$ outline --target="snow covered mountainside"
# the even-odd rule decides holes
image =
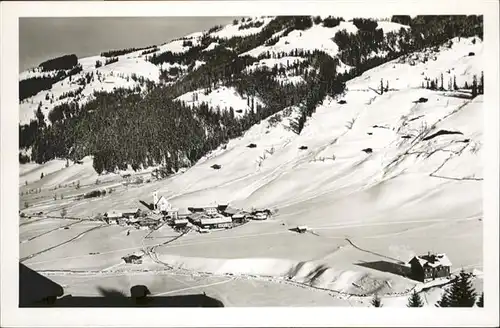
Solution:
[[[46,118],[46,123],[50,124],[48,114],[55,106],[76,101],[80,106],[92,98],[95,92],[110,92],[118,88],[125,88],[146,90],[146,81],[158,84],[161,80],[165,83],[173,83],[185,74],[195,70],[206,63],[201,60],[188,63],[174,59],[156,64],[151,61],[152,57],[168,52],[180,56],[190,51],[199,51],[205,53],[210,53],[219,46],[218,40],[230,40],[259,34],[275,18],[271,17],[257,17],[239,21],[204,32],[198,32],[164,44],[124,53],[117,51],[115,55],[112,51],[95,56],[78,59],[78,64],[82,67],[81,71],[71,76],[66,77],[55,83],[47,90],[41,90],[34,95],[21,100],[19,115],[20,124],[28,124],[30,120],[35,118],[34,114],[39,106]],[[275,34],[271,39],[281,36],[276,44],[271,46],[262,45],[238,55],[243,56],[248,55],[256,58],[266,52],[276,53],[283,52],[288,53],[296,50],[307,51],[319,50],[324,51],[333,57],[337,55],[338,47],[332,39],[338,31],[344,30],[350,33],[357,33],[358,28],[351,22],[342,22],[337,27],[326,27],[321,24],[316,24],[306,31],[294,30],[283,36],[285,29]],[[20,73],[19,81],[46,76],[55,76],[59,71],[44,72],[38,67]],[[407,29],[406,25],[382,21],[378,25],[385,33],[397,32],[400,28]],[[293,57],[291,61],[300,60],[300,57]],[[282,66],[287,60],[281,60]],[[164,79],[160,76],[164,72]]]
[[[476,85],[483,70],[482,41],[476,37],[457,37],[441,45],[406,54],[369,70],[345,83],[345,91],[336,97],[327,96],[320,102],[299,133],[293,127],[301,111],[300,104],[291,104],[205,155],[192,166],[163,180],[123,185],[123,177],[113,173],[99,175],[92,170],[91,157],[86,157],[80,164],[55,160],[42,164],[31,164],[20,172],[21,207],[28,216],[40,212],[57,217],[63,208],[67,217],[90,218],[115,208],[142,206],[141,201],[149,202],[155,190],[178,208],[226,203],[241,209],[268,208],[275,212],[271,220],[251,222],[233,229],[205,234],[189,233],[177,236],[171,228],[163,227],[152,232],[137,230],[126,236],[127,228],[79,221],[69,230],[61,230],[58,222],[33,222],[25,218],[21,224],[21,256],[27,265],[64,284],[71,293],[84,293],[79,280],[83,278],[90,293],[96,293],[97,285],[124,290],[129,284],[147,283],[154,295],[178,294],[189,288],[200,290],[209,286],[211,294],[229,305],[288,305],[298,301],[302,305],[343,305],[368,306],[372,296],[378,293],[386,306],[405,306],[409,293],[414,289],[425,295],[426,306],[433,306],[443,292],[442,288],[408,279],[397,272],[414,256],[431,252],[446,253],[453,263],[452,270],[482,270],[482,173],[483,95],[473,95],[468,86]],[[316,24],[308,30],[290,32],[273,45],[261,46],[248,50],[251,57],[267,51],[288,52],[297,49],[322,49],[334,52],[338,50],[323,26]],[[233,88],[217,85],[213,88],[195,88],[176,97],[193,106],[202,101],[214,108],[241,110],[241,114],[252,111],[248,101]],[[121,261],[122,256],[141,249],[144,255],[143,272]],[[89,201],[75,196],[96,189],[112,189],[114,193]],[[243,32],[231,24],[215,32],[219,38],[227,38]],[[267,18],[249,29],[256,33],[271,23]],[[110,67],[117,82],[121,59]],[[290,229],[306,224],[308,232],[300,235]],[[482,279],[479,274],[474,281],[477,291],[482,290]],[[353,29],[349,22],[343,22],[337,28]],[[155,79],[160,74],[152,68],[148,78]],[[129,58],[131,65],[139,64],[141,58]],[[126,272],[127,279],[109,279]],[[150,176],[145,172],[129,172],[133,175]],[[58,239],[71,241],[62,248]],[[388,30],[399,28],[385,22]],[[269,292],[267,298],[262,293],[264,286]],[[43,179],[38,179],[39,172],[45,172]],[[243,69],[252,71],[253,63]],[[68,270],[63,275],[54,270]],[[212,42],[207,47],[218,49]],[[42,234],[33,236],[35,229]]]

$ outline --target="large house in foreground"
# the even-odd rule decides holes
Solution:
[[[450,276],[452,263],[445,254],[434,254],[428,253],[427,255],[415,256],[407,263],[411,266],[411,275],[413,279],[424,282],[430,281],[439,278],[446,277]]]

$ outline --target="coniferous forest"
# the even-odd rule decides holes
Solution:
[[[189,66],[187,70],[173,70],[162,73],[163,82],[169,82],[170,76],[177,76],[174,83],[159,83],[147,82],[147,88],[117,89],[110,93],[94,92],[93,100],[81,105],[74,101],[55,106],[48,115],[49,125],[39,107],[35,118],[28,124],[19,126],[20,149],[31,149],[31,156],[19,155],[21,162],[31,161],[42,163],[58,157],[78,160],[87,155],[94,155],[93,166],[98,173],[123,169],[130,165],[135,169],[161,164],[170,172],[193,164],[203,156],[233,138],[240,136],[254,124],[290,106],[300,108],[300,115],[292,125],[293,132],[300,134],[309,117],[314,113],[317,106],[327,95],[335,97],[344,93],[345,82],[376,66],[410,52],[441,44],[454,37],[482,36],[482,16],[393,16],[391,21],[409,25],[410,29],[384,35],[377,22],[369,19],[356,19],[352,22],[360,29],[357,35],[339,31],[332,39],[338,44],[340,52],[339,58],[333,58],[324,52],[295,50],[290,53],[265,53],[258,58],[239,55],[258,46],[278,42],[272,36],[285,29],[285,35],[293,30],[306,30],[322,18],[297,17],[276,17],[257,34],[229,39],[219,39],[205,34],[198,45],[183,53],[166,52],[149,54],[149,48],[117,50],[102,52],[108,59],[104,65],[119,59],[115,56],[133,51],[144,50],[150,62],[156,65],[175,62]],[[210,92],[221,86],[233,87],[247,100],[251,110],[237,117],[233,108],[222,109],[210,108],[205,102],[193,107],[174,99],[188,92],[200,89]],[[44,62],[40,66],[44,71],[54,69],[59,70],[56,75],[22,80],[19,84],[21,101],[43,90],[47,90],[58,81],[81,70],[76,55]],[[287,64],[286,68],[278,67],[244,70],[250,65],[264,58],[281,58],[286,56],[300,56],[306,60]],[[304,83],[288,84],[276,79],[284,75],[288,70],[303,78]],[[325,26],[337,26],[342,18],[328,17],[321,22]],[[339,74],[340,61],[355,68],[347,73]],[[209,51],[201,51],[214,42],[221,45]],[[194,71],[193,65],[196,60],[207,63]],[[385,55],[370,56],[374,51]],[[82,84],[88,83],[84,78]]]

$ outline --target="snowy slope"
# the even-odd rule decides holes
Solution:
[[[111,92],[116,88],[126,88],[131,89],[140,85],[132,76],[159,83],[160,69],[167,70],[173,67],[182,68],[187,71],[188,66],[177,63],[164,63],[159,67],[148,61],[147,57],[169,51],[176,53],[182,53],[187,51],[191,48],[199,45],[203,33],[197,32],[180,39],[158,46],[156,51],[143,55],[144,49],[118,56],[118,61],[105,66],[104,64],[107,58],[99,55],[77,59],[82,68],[82,72],[54,84],[50,90],[40,92],[34,96],[24,100],[20,103],[19,118],[20,124],[27,124],[34,116],[34,112],[41,102],[47,124],[51,124],[47,117],[51,109],[58,105],[75,100],[81,105],[91,99],[94,92],[99,91]],[[81,86],[75,82],[90,72],[94,75],[93,79],[84,86],[80,96],[59,99],[64,93],[77,91]],[[42,72],[37,68],[20,73],[19,80],[45,75],[55,75],[57,72]],[[95,68],[97,60],[101,62],[103,66]],[[204,63],[197,61],[195,69],[199,67]],[[45,99],[48,93],[49,99]]]
[[[233,108],[235,112],[235,117],[241,116],[245,113],[250,110],[250,106],[247,105],[247,99],[242,97],[233,87],[220,87],[206,93],[206,90],[202,89],[189,92],[175,99],[177,100],[184,101],[189,106],[198,106],[202,103],[207,103],[210,108],[215,109],[219,108],[222,111],[227,111]],[[258,104],[264,105],[256,96],[254,107]]]
[[[228,24],[224,26],[219,30],[215,32],[209,34],[210,36],[219,38],[224,39],[228,39],[234,37],[242,37],[247,36],[261,32],[262,30],[274,17],[254,17],[244,22],[240,21],[236,24]],[[243,26],[251,23],[253,24],[256,23],[261,23],[260,27],[251,27],[239,29]]]
[[[419,284],[390,271],[384,264],[406,262],[414,255],[434,251],[447,254],[453,263],[453,268],[482,269],[482,125],[483,95],[471,100],[461,92],[452,90],[434,91],[420,88],[423,82],[443,76],[445,90],[449,79],[455,77],[458,85],[472,84],[472,77],[482,71],[482,41],[462,38],[442,47],[438,51],[428,50],[400,58],[375,68],[348,82],[343,105],[328,97],[308,120],[299,136],[290,130],[290,123],[297,117],[297,108],[288,108],[254,126],[243,135],[209,154],[188,170],[165,180],[139,186],[91,202],[74,202],[68,209],[69,215],[82,216],[105,212],[112,207],[127,207],[149,199],[156,190],[179,208],[216,202],[247,209],[265,207],[278,211],[271,220],[250,223],[234,229],[202,235],[191,233],[170,243],[155,248],[152,258],[178,268],[214,274],[256,275],[273,279],[289,279],[294,283],[360,296],[381,292],[390,306],[401,306],[406,300],[406,292]],[[231,88],[220,87],[205,95],[204,89],[178,98],[188,103],[205,101],[212,107],[248,110],[246,101]],[[83,259],[91,242],[83,237],[72,250],[61,251],[61,257],[77,255],[70,263],[49,252],[44,261],[31,261],[40,268],[54,268],[55,263],[68,269],[90,265]],[[304,44],[298,31],[288,34],[289,44],[279,42],[273,46],[318,47],[336,53],[335,45],[326,41],[327,31],[315,25],[308,33],[324,34],[324,39],[305,38],[311,44]],[[54,170],[47,178],[47,186],[81,176],[91,181],[87,165]],[[424,292],[430,307],[440,297],[441,288]],[[108,254],[98,257],[100,267],[117,264]],[[158,230],[149,242],[163,243],[167,232]],[[297,234],[288,229],[307,224],[312,233]],[[381,95],[377,92],[381,79],[389,84],[389,91]],[[30,171],[30,166],[22,171],[35,177],[44,165]],[[28,211],[35,212],[41,208],[34,204]],[[225,27],[223,35],[236,32]],[[211,169],[214,164],[222,166],[219,170]],[[101,232],[111,236],[112,229]],[[426,102],[416,102],[420,98],[427,98]]]
[[[332,28],[326,27],[321,24],[316,24],[304,31],[296,30],[291,31],[288,35],[280,37],[279,41],[275,44],[270,46],[263,45],[242,54],[241,56],[247,55],[257,57],[265,52],[276,53],[282,52],[289,53],[296,49],[308,51],[321,50],[333,57],[337,55],[339,50],[337,45],[333,40],[337,32],[344,30],[349,33],[357,34],[358,28],[351,22],[342,22],[337,26]],[[398,31],[402,28],[409,28],[400,24],[388,22],[378,22],[380,28],[382,28],[385,34],[391,32]]]

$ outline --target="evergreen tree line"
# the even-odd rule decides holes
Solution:
[[[137,48],[129,48],[117,50],[111,50],[103,52],[102,51],[100,55],[103,57],[114,57],[124,55],[133,52],[143,50],[147,50],[151,48],[155,48],[158,46],[154,45],[151,45],[153,46],[149,46]]]
[[[43,71],[64,70],[68,70],[74,67],[78,64],[78,57],[74,54],[70,54],[72,55],[64,55],[56,58],[50,59],[39,64],[39,66],[42,70]]]
[[[113,63],[118,62],[119,58],[117,57],[113,57],[106,59],[104,65],[108,65]]]
[[[19,81],[19,95],[20,101],[22,101],[37,94],[41,91],[47,90],[51,89],[53,84],[57,83],[62,80],[63,80],[69,76],[76,75],[82,71],[82,66],[78,64],[68,70],[70,71],[58,70],[55,75],[46,74],[38,77],[34,77],[26,79]]]
[[[474,305],[478,307],[484,307],[484,293],[477,294],[472,284],[472,274],[461,270],[458,276],[451,282],[450,286],[446,288],[440,300],[434,305],[437,307],[473,307]],[[414,290],[408,298],[407,307],[423,307],[425,303],[420,295]],[[382,307],[383,305],[379,295],[374,295],[374,296],[371,302],[372,306],[377,307]]]
[[[140,89],[128,90],[118,89],[112,93],[95,93],[95,99],[80,108],[76,104],[57,107],[49,114],[50,126],[45,125],[43,114],[39,107],[35,120],[20,128],[21,148],[32,147],[31,159],[39,163],[58,157],[80,158],[87,155],[94,155],[94,167],[97,172],[112,171],[130,164],[135,168],[161,163],[175,171],[180,167],[194,162],[229,139],[240,135],[255,123],[290,106],[299,106],[301,114],[293,129],[299,134],[306,121],[326,95],[335,96],[344,93],[345,81],[370,68],[386,61],[388,57],[367,57],[365,48],[376,48],[378,42],[383,44],[383,37],[377,29],[364,33],[355,39],[350,35],[343,35],[343,52],[353,42],[358,45],[356,70],[345,74],[337,74],[338,59],[334,59],[320,51],[299,53],[306,58],[305,63],[298,64],[294,69],[304,77],[305,83],[294,86],[277,82],[276,77],[283,72],[277,68],[263,69],[248,72],[243,69],[258,60],[249,56],[237,56],[244,49],[262,44],[278,31],[295,21],[292,17],[278,17],[265,27],[262,33],[242,38],[233,38],[222,42],[222,46],[208,52],[201,52],[201,48],[194,47],[182,54],[166,53],[151,56],[150,60],[158,65],[164,61],[178,61],[190,65],[197,59],[204,59],[206,64],[184,76],[174,84],[165,86],[148,85],[149,94],[140,94]],[[250,111],[236,120],[233,109],[221,111],[208,108],[208,104],[202,104],[190,110],[184,103],[173,100],[184,93],[199,89],[211,90],[222,85],[234,88],[249,101]],[[255,104],[256,97],[262,101],[263,105]],[[229,46],[239,51],[227,50],[225,46]],[[205,43],[211,39],[205,37]],[[309,70],[306,65],[315,69]],[[375,40],[368,38],[370,34]]]
[[[426,83],[422,82],[422,87],[427,89],[444,91],[445,90],[451,91],[452,90],[466,89],[471,90],[472,99],[479,95],[484,94],[484,72],[482,71],[478,82],[477,75],[473,75],[473,79],[470,84],[466,81],[463,86],[459,86],[456,81],[456,76],[450,77],[448,81],[445,87],[444,77],[442,73],[439,78],[425,80]]]
[[[346,64],[353,66],[357,75],[366,70],[382,63],[396,58],[401,55],[428,47],[438,46],[455,37],[469,37],[474,36],[483,37],[483,16],[472,15],[468,16],[462,15],[426,15],[413,17],[407,16],[393,16],[391,21],[408,25],[410,29],[401,28],[397,33],[391,32],[384,35],[383,30],[377,27],[377,22],[369,19],[353,19],[353,23],[360,29],[355,35],[344,30],[337,32],[333,39],[340,48],[340,59]],[[384,55],[372,55],[375,53],[387,53]]]
[[[252,28],[258,28],[260,27],[265,23],[261,21],[250,21],[250,22],[245,24],[241,24],[238,28],[240,30],[242,30]]]

